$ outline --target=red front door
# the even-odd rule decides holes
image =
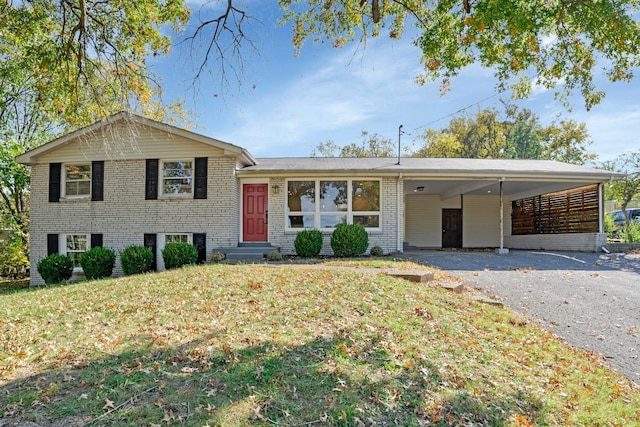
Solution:
[[[243,184],[243,242],[266,242],[268,239],[268,184]]]

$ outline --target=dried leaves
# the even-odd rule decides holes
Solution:
[[[597,359],[577,354],[521,317],[499,308],[478,304],[447,292],[387,277],[345,271],[307,270],[253,266],[208,266],[154,275],[86,283],[8,296],[0,305],[0,330],[3,335],[1,366],[5,373],[19,374],[23,368],[47,371],[47,379],[3,383],[0,398],[6,417],[45,416],[74,409],[86,423],[100,419],[99,425],[151,424],[240,425],[252,422],[289,425],[315,422],[354,425],[425,424],[439,422],[526,425],[564,423],[591,408],[574,392],[589,382],[590,403],[594,399],[606,409],[606,416],[624,421],[629,419],[609,401],[610,396],[640,405],[640,396],[599,366]],[[572,409],[561,406],[571,395]],[[596,422],[604,416],[590,414]]]

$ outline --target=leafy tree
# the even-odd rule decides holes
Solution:
[[[299,50],[307,39],[316,41],[327,40],[336,48],[354,40],[364,41],[386,29],[391,38],[401,38],[408,24],[416,27],[415,45],[419,49],[425,73],[419,81],[440,80],[444,91],[448,90],[452,79],[464,68],[475,63],[494,69],[500,90],[511,86],[517,96],[527,96],[535,83],[550,88],[559,88],[559,94],[564,103],[568,94],[577,91],[582,95],[587,109],[599,103],[605,94],[594,85],[594,71],[605,67],[608,78],[612,81],[629,81],[633,76],[634,67],[640,65],[640,27],[637,22],[637,15],[640,5],[636,0],[569,1],[455,0],[408,0],[402,1],[366,0],[279,0],[280,7],[285,11],[284,21],[293,22],[292,42]]]
[[[510,0],[278,0],[282,15],[279,23],[292,23],[292,43],[298,52],[306,40],[328,41],[337,48],[353,40],[365,41],[387,30],[391,38],[402,38],[408,25],[416,28],[411,32],[426,73],[417,81],[440,80],[444,91],[448,89],[452,78],[468,65],[476,63],[494,70],[500,91],[512,86],[517,96],[527,96],[534,84],[559,89],[561,97],[578,91],[588,108],[600,102],[605,94],[594,85],[593,71],[604,67],[610,81],[630,81],[634,67],[640,65],[640,27],[637,22],[638,0],[556,1],[537,0],[514,2]],[[52,114],[64,115],[69,122],[77,115],[108,115],[103,100],[118,98],[127,104],[134,93],[135,102],[145,103],[146,96],[162,87],[147,64],[147,59],[163,55],[180,42],[185,42],[191,53],[196,78],[208,69],[225,80],[229,70],[241,78],[242,60],[235,64],[229,58],[240,57],[245,48],[255,49],[249,26],[260,22],[250,13],[264,8],[263,2],[217,1],[205,13],[194,15],[186,0],[123,0],[116,2],[89,2],[84,0],[1,1],[0,8],[3,30],[0,36],[0,82],[14,75],[28,75],[29,87],[36,91],[44,108]],[[85,110],[83,104],[88,98],[94,109]]]
[[[34,94],[42,109],[54,117],[60,117],[75,127],[94,121],[96,116],[105,116],[114,112],[111,108],[115,101],[119,107],[130,105],[129,100],[145,105],[157,87],[145,63],[147,58],[167,53],[171,47],[172,39],[162,31],[163,26],[178,28],[187,22],[189,13],[182,1],[126,0],[115,2],[87,2],[83,0],[55,1],[37,1],[3,2],[0,8],[4,29],[0,36],[0,76],[10,82],[22,81],[16,88],[25,89]],[[3,104],[10,104],[21,93],[4,90],[2,94]]]
[[[467,158],[500,158],[503,151],[506,145],[506,137],[503,126],[498,119],[498,111],[494,109],[486,109],[477,111],[476,116],[466,115],[452,119],[447,129],[448,132],[456,136],[462,148],[460,157]]]
[[[540,134],[542,128],[538,116],[528,109],[518,109],[515,105],[503,102],[507,118],[503,123],[507,134],[506,141],[506,146],[504,152],[505,157],[515,159],[539,159],[543,158],[543,147]]]
[[[395,142],[390,139],[383,137],[376,133],[371,135],[366,131],[362,131],[361,135],[362,139],[361,144],[351,143],[341,147],[330,140],[318,144],[312,151],[311,156],[316,157],[393,157],[397,146]]]
[[[538,131],[534,125],[526,122],[518,122],[513,125],[509,132],[506,147],[504,153],[506,157],[513,159],[538,159],[542,158],[542,151],[543,149]]]
[[[29,171],[22,165],[15,162],[14,157],[22,153],[22,149],[17,145],[13,145],[0,151],[0,224],[17,232],[23,243],[27,243],[28,235],[29,213],[29,202],[28,193],[30,178]]]
[[[540,136],[542,140],[543,148],[543,153],[542,158],[576,164],[584,164],[588,162],[593,161],[597,158],[596,154],[587,150],[593,141],[589,139],[589,134],[585,123],[579,123],[573,120],[562,120],[559,122],[554,122],[549,126],[540,130]]]
[[[493,108],[480,110],[473,116],[469,114],[452,119],[447,127],[439,131],[428,129],[417,138],[423,143],[412,155],[420,157],[505,158],[518,159],[547,159],[576,164],[583,164],[595,159],[596,155],[587,149],[592,144],[585,123],[578,123],[572,120],[564,120],[552,123],[546,127],[541,124],[538,116],[528,109],[521,109],[506,103],[504,114]]]
[[[625,179],[608,183],[606,188],[608,195],[612,197],[620,207],[624,214],[626,226],[629,226],[629,219],[626,212],[627,206],[634,196],[640,193],[640,151],[623,154],[611,161],[606,162],[601,165],[604,169],[626,173],[627,177]]]
[[[411,154],[414,157],[429,157],[436,158],[457,157],[462,157],[463,148],[462,144],[454,134],[444,131],[445,130],[439,131],[428,129],[419,137],[423,140],[423,144]]]

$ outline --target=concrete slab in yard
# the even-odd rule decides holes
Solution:
[[[389,271],[387,274],[390,276],[407,280],[419,283],[426,283],[430,281],[434,280],[434,275],[432,272],[420,271]]]
[[[443,282],[441,283],[440,284],[440,288],[441,287],[452,292],[460,294],[462,293],[464,289],[464,285],[460,283],[456,282]]]

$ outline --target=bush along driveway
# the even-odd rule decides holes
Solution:
[[[444,270],[451,274],[461,277],[468,286],[481,289],[485,294],[499,298],[504,304],[564,338],[571,345],[597,353],[612,367],[640,385],[640,253],[575,253],[532,251],[512,251],[507,255],[500,255],[487,251],[411,251],[404,256]]]

